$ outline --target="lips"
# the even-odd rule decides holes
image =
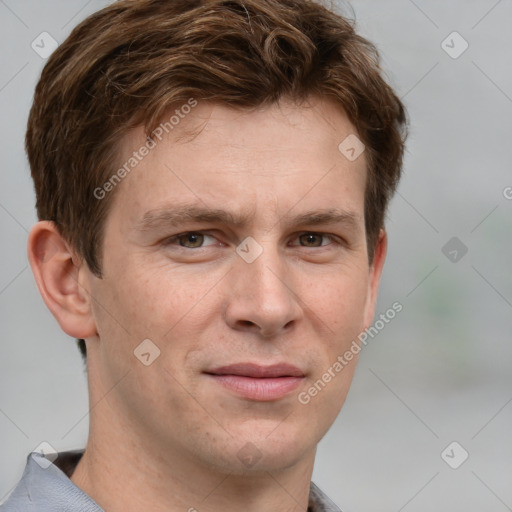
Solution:
[[[274,401],[284,398],[288,395],[300,385],[305,377],[305,374],[298,368],[292,365],[285,363],[281,363],[269,366],[263,366],[252,363],[238,363],[232,365],[221,367],[205,372],[212,380],[231,392],[242,398],[257,401]]]
[[[268,366],[263,366],[253,363],[238,363],[232,365],[220,367],[206,372],[206,373],[216,375],[232,375],[249,377],[254,378],[268,378],[291,377],[304,377],[304,373],[298,368],[292,365],[285,363],[281,363]]]

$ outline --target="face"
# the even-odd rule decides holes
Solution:
[[[105,226],[101,280],[89,274],[87,280],[98,337],[88,340],[89,366],[106,390],[112,388],[106,397],[111,410],[139,442],[159,453],[178,453],[203,465],[227,471],[272,470],[288,467],[312,453],[336,417],[344,401],[353,375],[356,357],[339,372],[331,368],[371,322],[384,250],[377,250],[373,265],[369,265],[364,224],[365,157],[350,161],[337,149],[341,141],[356,131],[342,111],[332,104],[313,100],[305,107],[285,102],[251,112],[200,103],[132,169],[117,187]],[[126,162],[146,141],[140,128],[124,138],[119,161]]]

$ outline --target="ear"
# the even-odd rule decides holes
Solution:
[[[366,307],[365,305],[364,326],[364,330],[370,327],[373,321],[375,311],[380,279],[386,256],[387,250],[387,235],[385,229],[380,229],[377,243],[375,248],[373,261],[370,267],[370,271]]]
[[[40,221],[31,229],[28,240],[28,258],[39,290],[44,301],[64,332],[73,337],[84,339],[96,334],[96,328],[90,305],[90,295],[83,285],[89,272],[86,264],[72,251],[70,246],[62,236],[54,223],[49,221]]]

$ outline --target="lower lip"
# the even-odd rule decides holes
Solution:
[[[296,377],[256,378],[234,375],[215,375],[209,374],[214,380],[226,388],[235,392],[239,395],[250,400],[263,401],[268,401],[277,400],[286,396],[298,387],[303,380],[303,377]]]

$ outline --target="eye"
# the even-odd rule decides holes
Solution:
[[[201,232],[187,232],[185,233],[179,234],[169,238],[164,241],[164,245],[168,246],[171,245],[178,245],[182,247],[192,249],[196,248],[200,248],[204,246],[205,239],[209,238],[215,240],[213,236],[208,235]]]
[[[303,233],[298,236],[298,238],[300,241],[300,245],[304,247],[319,247],[328,245],[333,242],[335,236],[322,233],[309,232],[307,233]],[[330,240],[327,244],[322,242],[326,239]]]

